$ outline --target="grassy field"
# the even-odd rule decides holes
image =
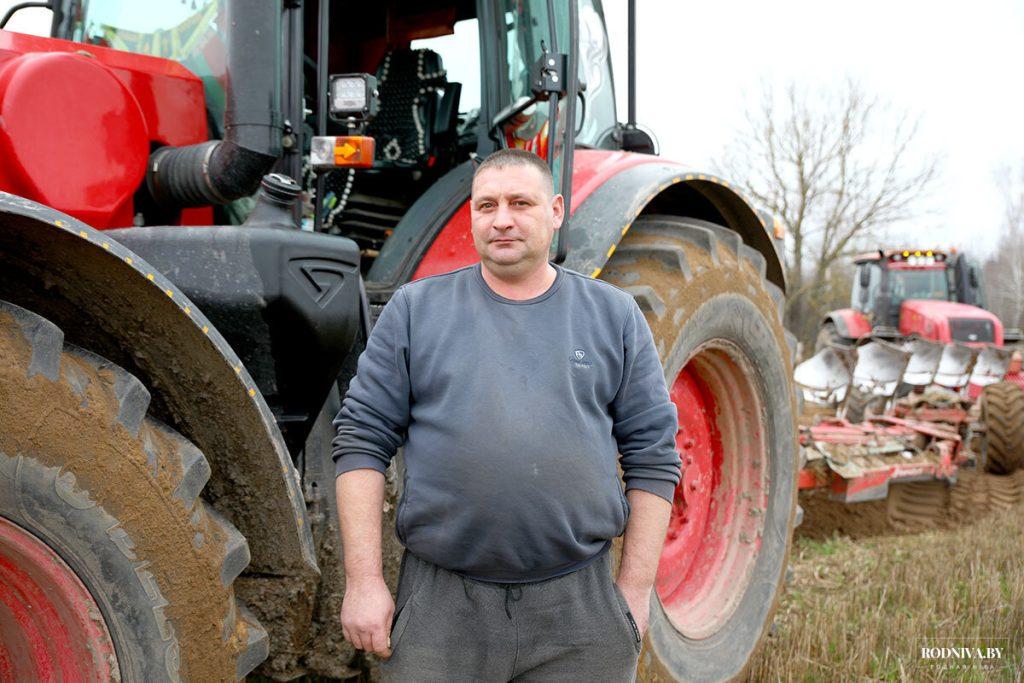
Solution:
[[[1021,681],[1024,670],[1024,504],[993,511],[965,525],[950,529],[907,535],[882,535],[854,540],[841,535],[823,538],[796,538],[791,561],[791,579],[777,615],[775,627],[751,676],[758,681],[948,681]],[[922,648],[1000,648],[999,656],[984,661],[954,657],[923,659]]]

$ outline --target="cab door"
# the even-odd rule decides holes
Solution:
[[[984,308],[985,304],[981,285],[980,270],[976,262],[963,254],[959,254],[953,259],[954,285],[951,289],[955,294],[954,298],[957,302]]]

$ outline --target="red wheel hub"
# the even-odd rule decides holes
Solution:
[[[705,638],[716,632],[731,616],[744,592],[758,555],[767,505],[766,453],[763,429],[764,413],[759,396],[751,380],[755,375],[736,346],[718,339],[701,346],[673,382],[670,393],[680,418],[676,446],[682,460],[682,478],[675,492],[671,518],[658,569],[655,588],[668,617],[682,634],[693,639]]]
[[[9,520],[0,516],[0,681],[42,680],[93,681],[120,680],[114,647],[99,607],[75,573],[54,551],[37,537]]]

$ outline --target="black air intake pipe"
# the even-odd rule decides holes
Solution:
[[[281,84],[281,0],[227,0],[225,9],[227,33],[227,82],[223,140],[206,142],[183,147],[162,147],[151,153],[145,180],[150,194],[159,204],[182,207],[224,204],[255,192],[262,178],[273,166],[282,150],[283,121],[280,102]]]

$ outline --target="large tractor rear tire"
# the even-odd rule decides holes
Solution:
[[[677,447],[683,461],[683,477],[676,491],[671,520],[658,569],[649,628],[638,667],[642,681],[721,681],[745,676],[768,631],[783,585],[796,511],[796,415],[791,380],[790,351],[777,304],[778,289],[766,281],[764,257],[741,242],[736,232],[707,222],[670,216],[639,216],[603,270],[602,278],[632,293],[647,316],[679,416]]]
[[[1004,381],[986,387],[981,397],[981,417],[986,429],[986,471],[995,474],[1011,474],[1024,463],[1024,389],[1013,383]]]
[[[0,655],[0,669],[18,680],[224,681],[241,678],[267,657],[268,635],[234,597],[233,582],[250,560],[245,537],[199,497],[211,473],[205,456],[185,438],[147,415],[150,393],[135,377],[105,359],[64,342],[62,332],[48,320],[0,300]]]

